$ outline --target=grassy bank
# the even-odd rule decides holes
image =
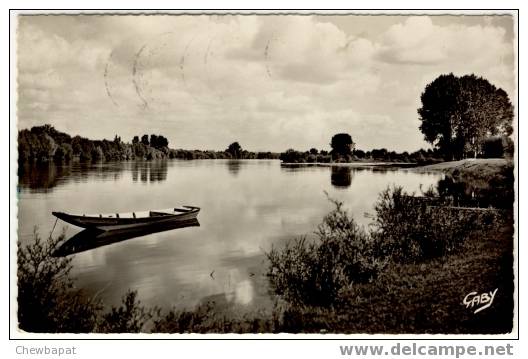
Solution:
[[[508,219],[503,218],[501,224],[491,230],[473,230],[459,251],[452,254],[416,263],[390,263],[380,274],[374,282],[357,284],[346,289],[339,305],[328,308],[312,306],[300,307],[291,307],[283,313],[280,331],[295,332],[374,333],[447,333],[451,334],[472,333],[506,333],[511,331],[513,318],[513,285],[512,228]],[[475,308],[467,308],[462,302],[467,294],[474,291],[479,293],[492,291],[498,289],[496,297],[491,307],[479,313],[474,313]]]
[[[456,161],[450,161],[433,164],[414,168],[413,170],[422,172],[437,171],[441,171],[447,173],[452,173],[455,171],[462,171],[471,174],[476,175],[478,174],[488,176],[498,172],[507,167],[512,166],[512,159],[496,158],[479,158],[477,159],[467,159]]]

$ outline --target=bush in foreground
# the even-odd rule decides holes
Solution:
[[[64,239],[64,234],[54,238],[50,237],[48,241],[43,241],[35,229],[33,243],[24,247],[19,243],[17,256],[18,272],[18,316],[20,329],[31,332],[88,332],[93,331],[96,325],[98,311],[101,309],[100,303],[85,296],[81,290],[74,289],[74,283],[70,276],[71,267],[71,258],[54,258],[52,254],[56,245]]]
[[[304,237],[287,243],[283,249],[272,248],[267,255],[270,263],[268,274],[272,288],[276,293],[282,296],[289,302],[295,304],[320,305],[334,305],[339,297],[339,292],[354,283],[366,283],[375,279],[379,271],[384,265],[384,261],[375,258],[373,242],[366,232],[360,227],[355,222],[342,207],[342,203],[334,202],[336,208],[325,217],[316,232],[317,239],[312,241]]]
[[[400,187],[392,187],[381,192],[375,205],[376,214],[373,225],[374,229],[371,233],[377,244],[377,255],[384,257],[388,256],[397,262],[418,262],[450,254],[461,246],[476,220],[476,212],[468,211],[452,210],[441,203],[430,205],[422,199],[408,194]]]
[[[404,192],[401,187],[392,187],[381,192],[375,206],[376,213],[370,232],[358,226],[342,207],[342,203],[334,201],[336,208],[323,219],[316,232],[316,240],[311,241],[304,237],[290,241],[281,249],[273,248],[267,254],[269,261],[268,275],[272,289],[289,303],[295,305],[305,305],[326,306],[338,303],[342,300],[342,293],[354,285],[368,283],[374,281],[390,263],[419,263],[453,253],[462,246],[470,231],[474,229],[474,224],[481,222],[482,218],[472,211],[451,210],[440,203],[430,205]]]
[[[104,333],[139,333],[144,329],[145,325],[153,316],[153,309],[149,310],[142,306],[139,300],[137,300],[137,291],[128,290],[126,294],[122,298],[122,305],[118,307],[113,306],[108,313],[103,314],[98,324],[97,331]]]
[[[75,288],[75,283],[70,274],[72,267],[72,258],[57,257],[53,255],[55,249],[64,239],[64,234],[43,240],[35,228],[33,242],[24,246],[19,242],[17,256],[18,312],[19,328],[27,332],[46,333],[135,332],[144,331],[152,312],[142,307],[137,299],[137,293],[129,291],[123,298],[120,306],[111,308],[110,312],[104,314],[102,302],[94,296],[89,296],[85,291]]]

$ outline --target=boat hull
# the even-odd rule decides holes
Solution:
[[[98,229],[104,231],[110,231],[130,229],[137,229],[168,225],[181,222],[184,222],[196,219],[200,208],[196,207],[186,206],[190,209],[188,211],[172,215],[155,216],[136,218],[123,218],[113,217],[115,218],[87,216],[73,215],[61,212],[52,212],[53,215],[66,222],[76,226],[88,229]]]

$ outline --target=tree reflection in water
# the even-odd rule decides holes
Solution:
[[[331,166],[331,183],[334,187],[339,188],[347,188],[351,185],[353,177],[352,168],[347,166]]]
[[[227,166],[229,173],[233,175],[233,176],[237,176],[241,168],[241,165],[240,161],[236,160],[228,160],[227,162]]]
[[[32,164],[26,163],[18,167],[18,188],[29,189],[33,192],[41,192],[45,193],[57,185],[63,177],[69,177],[71,173],[71,165],[56,165],[51,162],[46,163]]]
[[[135,183],[139,180],[144,183],[161,182],[167,180],[168,166],[168,160],[155,160],[153,161],[136,161],[85,163],[86,162],[73,162],[61,164],[57,164],[52,162],[42,163],[22,164],[18,169],[18,185],[19,189],[45,193],[52,191],[55,187],[72,182],[86,182],[91,178],[101,180],[106,180],[110,179],[117,180],[121,177],[124,171],[130,169],[132,174],[132,179]]]
[[[135,183],[139,180],[144,183],[149,183],[165,181],[167,177],[168,168],[168,164],[167,160],[154,160],[152,161],[136,161],[132,162],[131,169],[132,175],[132,179]]]
[[[513,168],[505,170],[489,179],[484,180],[480,180],[476,178],[460,176],[456,171],[453,175],[448,175],[443,179],[439,180],[437,187],[438,194],[441,198],[450,202],[455,206],[470,207],[479,207],[483,208],[490,207],[504,209],[512,209],[514,201],[514,189]]]

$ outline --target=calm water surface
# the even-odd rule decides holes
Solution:
[[[266,267],[265,251],[292,238],[313,233],[320,221],[333,207],[326,197],[324,190],[333,198],[340,200],[360,224],[367,226],[370,221],[363,213],[372,213],[378,193],[391,184],[401,185],[411,192],[437,184],[442,175],[417,173],[404,170],[308,166],[281,166],[280,161],[254,161],[203,160],[191,161],[170,160],[150,162],[129,162],[58,166],[52,165],[23,167],[19,173],[19,236],[22,243],[31,242],[34,225],[44,237],[52,228],[55,221],[51,211],[78,213],[115,213],[174,207],[183,204],[195,205],[202,208],[198,218],[201,226],[178,229],[139,237],[75,254],[73,264],[78,286],[98,295],[108,304],[117,304],[127,289],[137,290],[143,304],[166,307],[189,308],[201,302],[214,300],[229,305],[266,307],[271,304],[265,273]],[[68,238],[80,230],[59,220],[55,234],[64,228]]]

